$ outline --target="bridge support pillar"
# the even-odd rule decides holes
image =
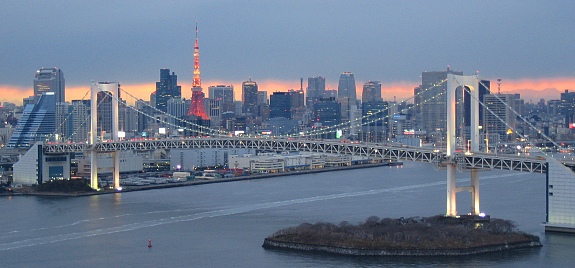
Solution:
[[[447,166],[447,208],[446,215],[449,216],[457,216],[456,199],[457,188],[456,185],[456,167],[455,163],[448,163]]]
[[[478,170],[476,169],[471,169],[471,198],[472,198],[471,202],[472,208],[472,212],[470,212],[474,215],[479,215],[480,211],[479,204],[479,181]]]

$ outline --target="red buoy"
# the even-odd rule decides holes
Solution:
[[[152,246],[152,242],[150,238],[148,241],[148,248],[151,248]]]

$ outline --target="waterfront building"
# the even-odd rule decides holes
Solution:
[[[196,168],[201,167],[209,167],[222,166],[231,167],[228,162],[228,155],[236,155],[251,154],[255,153],[255,149],[233,148],[226,149],[212,148],[202,148],[198,149],[170,149],[170,166],[171,170],[192,171]]]
[[[34,142],[31,146],[19,159],[13,166],[13,186],[23,185],[30,186],[30,185],[41,184],[50,180],[59,179],[70,179],[71,175],[70,154],[66,153],[54,154],[47,155],[43,153],[42,146],[42,142]]]
[[[54,67],[52,68],[41,68],[37,70],[34,79],[34,95],[39,97],[46,92],[53,92],[55,96],[55,103],[61,102],[65,102],[65,82],[64,75],[61,69]]]
[[[143,157],[134,151],[119,151],[120,173],[126,173],[141,172],[144,167],[143,161]],[[106,153],[97,154],[97,159],[98,173],[103,175],[112,173],[114,167],[112,154]],[[89,155],[84,157],[78,158],[78,166],[77,175],[86,177],[90,175],[91,165],[91,159]]]
[[[244,81],[242,84],[242,101],[243,105],[242,112],[245,113],[250,113],[253,115],[258,115],[256,114],[255,114],[257,103],[258,105],[258,86],[256,82],[251,80],[251,77],[248,81]]]
[[[356,88],[355,81],[353,73],[349,72],[343,72],[340,76],[338,86],[338,98],[348,98],[353,100],[354,102],[357,98],[356,97]]]
[[[167,109],[167,104],[168,100],[173,99],[181,99],[181,86],[177,86],[177,76],[173,71],[170,75],[170,69],[160,69],[160,81],[156,83],[155,108],[166,113]]]

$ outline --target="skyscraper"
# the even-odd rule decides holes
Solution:
[[[170,69],[160,69],[160,81],[156,83],[156,109],[166,112],[167,102],[170,99],[176,98],[177,99],[181,98],[181,86],[177,86],[177,76],[173,71],[170,75]]]
[[[281,117],[289,119],[293,118],[292,117],[292,97],[290,92],[274,92],[270,97],[270,118],[277,118]]]
[[[73,108],[72,111],[71,119],[74,130],[70,138],[70,141],[77,142],[85,142],[89,140],[89,135],[88,135],[91,130],[91,118],[90,116],[91,100],[72,100],[71,104]]]
[[[516,97],[514,94],[487,94],[483,96],[483,102],[485,106],[483,108],[484,124],[483,129],[486,133],[493,134],[499,134],[500,140],[508,141],[508,130],[514,130],[516,127],[516,115],[511,111],[514,109]],[[495,142],[490,139],[489,143],[495,144]]]
[[[325,97],[325,78],[321,76],[316,76],[318,77],[312,77],[308,78],[308,85],[306,91],[306,107],[307,105],[309,110],[313,110],[313,104],[319,100],[319,98]]]
[[[251,80],[251,77],[249,80],[242,83],[242,99],[243,107],[242,112],[245,113],[251,113],[255,115],[257,109],[256,109],[258,101],[258,87],[257,83]]]
[[[381,92],[381,85],[379,81],[368,81],[363,85],[362,98],[362,102],[371,102],[382,101]]]
[[[56,103],[61,102],[65,102],[65,81],[63,73],[59,68],[55,67],[53,68],[42,68],[36,71],[34,82],[34,95],[39,96],[46,92],[55,92],[55,97]]]
[[[29,147],[34,144],[35,141],[42,141],[53,135],[56,129],[55,123],[56,121],[56,111],[55,92],[45,92],[40,95],[38,102],[35,104],[29,104],[25,107],[22,115],[8,143],[7,147],[16,148],[24,148]]]
[[[215,86],[210,86],[208,89],[208,95],[210,99],[219,101],[221,106],[220,113],[230,112],[234,112],[234,89],[233,85],[217,85]]]
[[[448,67],[446,71],[438,71],[422,72],[422,83],[419,87],[415,88],[415,96],[414,101],[417,108],[417,121],[419,126],[422,130],[426,130],[428,134],[437,131],[445,131],[447,124],[447,98],[445,93],[447,89],[447,84],[445,81],[447,78],[447,74],[463,75],[463,72],[457,71],[453,71]],[[456,95],[458,102],[462,102],[462,95],[460,89]],[[459,123],[463,117],[462,113],[457,113]],[[460,109],[461,105],[456,107]]]
[[[356,88],[355,81],[353,73],[349,72],[345,72],[340,75],[338,86],[338,98],[348,98],[355,101],[356,99]]]

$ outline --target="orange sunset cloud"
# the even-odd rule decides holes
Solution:
[[[575,79],[571,78],[539,78],[537,79],[502,79],[501,89],[501,93],[520,93],[522,98],[529,102],[536,102],[542,98],[547,100],[560,98],[560,93],[567,89],[573,90],[575,83]],[[382,97],[387,101],[393,101],[394,97],[398,101],[405,100],[413,96],[413,89],[420,84],[417,82],[397,81],[399,82],[382,82]],[[22,99],[34,94],[32,87],[22,87],[7,85],[0,85],[0,102],[10,102],[22,105]],[[255,80],[258,84],[259,90],[268,91],[268,96],[277,91],[286,91],[290,89],[300,89],[300,81],[269,80]],[[151,93],[155,91],[155,82],[135,84],[125,83],[121,83],[122,89],[128,92],[136,98],[145,100],[149,100]],[[75,85],[68,85],[66,88],[66,97],[67,101],[89,98],[89,84],[79,86]],[[208,95],[208,87],[214,85],[234,85],[235,100],[241,100],[241,86],[243,81],[234,81],[213,80],[202,82],[205,94]],[[181,83],[182,89],[182,97],[187,98],[191,98],[191,83]],[[130,103],[134,103],[135,99],[125,93],[121,93],[123,99]],[[497,81],[492,79],[491,84],[492,92],[497,92]],[[356,83],[358,96],[360,98],[363,82]],[[328,84],[325,89],[337,89],[337,85]],[[304,89],[307,84],[304,80]]]

